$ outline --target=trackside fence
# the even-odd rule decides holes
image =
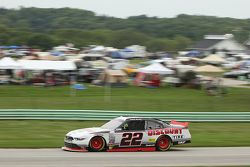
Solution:
[[[175,120],[179,121],[200,122],[250,122],[250,112],[159,112],[137,111],[117,111],[95,110],[55,110],[33,109],[0,109],[0,120],[106,120],[104,121],[120,116],[135,116],[152,117],[161,119],[166,121]]]

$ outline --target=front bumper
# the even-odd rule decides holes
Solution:
[[[76,152],[86,152],[89,151],[84,148],[71,148],[67,147],[63,146],[65,147],[60,148],[65,151]]]
[[[75,144],[66,142],[64,144],[65,146],[61,148],[66,151],[79,152],[85,152],[88,150],[85,148],[83,148]]]

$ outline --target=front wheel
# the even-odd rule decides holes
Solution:
[[[161,151],[165,151],[169,150],[171,145],[171,141],[170,141],[169,137],[165,136],[160,136],[156,142],[156,150]]]
[[[93,137],[90,141],[89,146],[89,151],[98,152],[103,151],[105,147],[105,141],[102,137],[98,136],[95,136],[97,137]]]

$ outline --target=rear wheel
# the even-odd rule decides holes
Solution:
[[[89,146],[89,151],[98,152],[103,151],[105,148],[105,141],[102,137],[98,136],[95,136],[97,137],[93,137],[90,141]]]
[[[156,149],[159,151],[165,151],[169,150],[171,145],[171,141],[170,141],[169,137],[165,136],[160,136],[156,142]]]

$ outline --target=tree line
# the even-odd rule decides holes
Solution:
[[[18,9],[10,9],[0,8],[0,45],[27,45],[33,47],[44,49],[48,49],[56,45],[68,43],[72,43],[79,47],[95,44],[97,44],[119,48],[123,48],[126,46],[136,44],[146,46],[149,51],[175,51],[184,49],[199,40],[203,38],[203,35],[210,34],[220,34],[233,33],[237,39],[241,42],[247,39],[250,31],[250,19],[219,18],[212,16],[202,16],[181,14],[174,18],[165,18],[149,17],[145,15],[135,16],[124,19],[106,16],[98,16],[93,12],[85,10],[68,8],[53,9],[49,8],[25,8],[21,7]]]

